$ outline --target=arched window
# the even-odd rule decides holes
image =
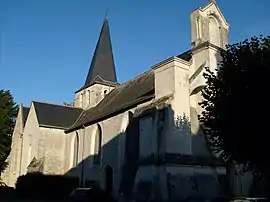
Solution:
[[[13,159],[14,165],[10,165],[12,166],[10,167],[14,166],[13,167],[12,173],[13,171],[14,175],[17,169],[17,163],[18,159],[17,161],[18,157],[18,148],[15,148],[14,150],[14,154]]]
[[[90,102],[90,90],[88,90],[87,93],[88,103],[88,107],[89,107],[91,103]]]
[[[101,158],[101,154],[102,138],[102,132],[101,127],[98,123],[96,132],[95,137],[94,153],[94,157],[93,162],[95,164],[100,164]]]
[[[132,142],[133,138],[131,130],[132,131],[134,131],[133,125],[132,123],[134,114],[133,113],[129,111],[128,114],[128,124],[126,130],[125,146],[125,161],[127,161],[127,158],[128,160],[130,154],[129,153],[130,147],[131,149],[130,144],[132,144],[133,140]]]
[[[218,46],[220,46],[220,36],[221,38],[220,31],[220,26],[218,20],[213,16],[212,15],[209,19],[209,32],[210,42],[215,45]]]
[[[32,151],[32,146],[30,143],[28,150],[28,161],[27,165],[29,165],[32,159],[31,160],[32,154],[31,155]]]
[[[28,158],[27,167],[29,165],[32,159],[32,134],[29,134],[29,141],[28,154]]]
[[[196,33],[197,39],[201,38],[201,22],[199,17],[197,18],[196,19]]]
[[[73,156],[73,167],[74,167],[78,164],[78,160],[79,146],[79,138],[78,133],[77,131],[75,137],[74,141]]]
[[[83,94],[82,92],[80,96],[81,107],[84,107],[84,101],[83,98],[84,100]]]

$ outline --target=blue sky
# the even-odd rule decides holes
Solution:
[[[189,13],[200,6],[204,6],[208,0],[126,0],[24,0],[0,0],[0,76],[0,88],[11,90],[17,102],[29,105],[32,100],[39,100],[56,103],[72,102],[75,90],[81,87],[84,82],[105,14],[107,8],[111,32],[116,69],[119,82],[125,81],[148,69],[156,63],[171,56],[176,55],[190,48],[190,32]],[[218,5],[224,14],[231,27],[230,32],[230,42],[233,43],[251,36],[261,34],[270,35],[270,0],[217,0]]]

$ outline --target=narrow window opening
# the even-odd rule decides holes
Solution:
[[[196,33],[197,39],[200,39],[201,37],[201,27],[200,20],[199,16],[196,20]]]
[[[101,154],[102,138],[102,132],[101,127],[98,123],[97,131],[95,135],[95,140],[94,155],[93,163],[96,164],[100,164],[101,160]]]
[[[73,166],[75,167],[77,165],[78,161],[78,155],[79,151],[78,153],[79,147],[79,138],[78,133],[77,131],[75,137],[74,141],[74,145],[73,156],[74,154],[73,159]]]

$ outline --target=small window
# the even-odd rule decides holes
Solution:
[[[88,105],[89,107],[91,103],[90,102],[90,90],[86,91],[88,92]]]
[[[78,132],[76,132],[73,144],[74,149],[73,147],[73,167],[75,167],[78,163],[78,155],[79,151],[78,153],[79,147],[79,139]]]
[[[84,99],[83,101],[84,97],[82,92],[80,97],[81,107],[83,107],[84,103]]]
[[[101,155],[102,139],[102,132],[101,127],[98,123],[97,130],[95,136],[95,141],[94,152],[94,156],[93,163],[96,164],[100,164],[101,160]]]
[[[201,37],[201,26],[200,22],[201,24],[199,16],[196,20],[196,31],[197,39],[200,39]]]
[[[106,95],[108,91],[106,90],[104,90],[104,97]]]

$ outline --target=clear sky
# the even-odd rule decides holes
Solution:
[[[200,6],[204,6],[209,0],[83,0],[0,0],[0,89],[10,89],[17,102],[29,105],[32,100],[41,100],[55,103],[72,102],[74,97],[74,92],[81,87],[84,82],[102,24],[107,7],[118,81],[123,82],[145,71],[157,62],[182,52],[190,48],[190,32],[189,13]],[[251,36],[261,34],[270,35],[270,0],[217,0],[218,5],[225,16],[231,27],[230,32],[230,42],[233,43]]]

